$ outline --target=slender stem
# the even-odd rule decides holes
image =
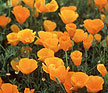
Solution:
[[[30,75],[27,75],[28,86],[30,89]]]
[[[55,77],[57,81],[60,85],[61,88],[63,89],[64,93],[66,93],[65,88],[64,90],[64,86],[65,85],[61,84],[60,80],[56,77]]]
[[[68,67],[68,59],[67,56],[68,58],[67,51],[65,51],[65,55],[66,61],[66,67]]]
[[[97,66],[96,64],[93,68],[86,72],[88,73],[97,67]]]
[[[87,71],[87,66],[88,68],[87,59],[88,55],[87,54],[87,50],[85,48],[85,60],[84,69],[86,73]]]
[[[85,50],[85,59],[86,57],[85,61],[87,64],[87,56],[88,58],[87,50]]]
[[[4,47],[0,44],[0,46],[3,50],[4,51],[5,51]]]

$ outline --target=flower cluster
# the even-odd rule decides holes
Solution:
[[[22,92],[27,93],[35,93],[35,91],[39,90],[39,92],[48,92],[54,93],[48,89],[52,81],[54,86],[56,84],[60,85],[64,92],[70,93],[75,92],[80,92],[78,91],[84,92],[97,93],[106,89],[104,92],[107,91],[108,81],[108,72],[107,67],[108,55],[107,57],[108,49],[108,37],[107,28],[108,24],[107,20],[108,20],[106,11],[108,10],[108,0],[94,0],[95,7],[99,7],[97,11],[101,10],[104,14],[101,15],[101,18],[96,17],[88,18],[90,16],[88,15],[85,17],[81,16],[81,12],[77,4],[80,4],[76,1],[76,6],[70,4],[70,6],[66,6],[62,1],[52,0],[49,2],[46,0],[11,0],[7,4],[12,4],[11,6],[7,5],[10,9],[7,15],[0,16],[0,31],[3,30],[4,32],[0,34],[0,75],[1,75],[0,80],[0,93],[18,93]],[[92,5],[92,1],[90,0],[89,1],[88,5]],[[55,12],[54,15],[50,15],[52,12]],[[44,87],[47,89],[44,90],[40,89]],[[85,91],[82,90],[85,89]]]

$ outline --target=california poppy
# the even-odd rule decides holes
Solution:
[[[56,1],[57,0],[50,0],[52,1],[46,4],[46,8],[48,9],[48,12],[54,12],[58,9],[58,5]]]
[[[59,10],[61,11],[65,10],[69,10],[76,11],[77,7],[76,9],[76,6],[70,6],[66,7],[63,7]]]
[[[53,66],[54,64],[57,69],[59,66],[64,66],[64,64],[63,60],[57,57],[49,57],[51,58],[46,58],[43,64],[43,69],[46,73],[50,73],[49,69],[49,65],[53,64]],[[45,63],[45,64],[44,65],[44,63]]]
[[[31,91],[29,88],[25,88],[24,93],[34,93],[35,89],[31,89]]]
[[[68,32],[70,37],[73,37],[76,31],[76,25],[72,23],[68,24],[67,23],[65,27],[67,31]]]
[[[43,43],[43,46],[46,48],[48,48],[54,51],[55,52],[56,52],[60,49],[60,45],[57,43],[59,43],[57,38],[50,38],[46,39]]]
[[[81,29],[76,29],[76,31],[72,39],[74,42],[79,43],[83,41],[84,35],[84,31]]]
[[[85,27],[90,34],[94,35],[98,33],[104,26],[104,22],[103,24],[102,20],[98,19],[90,20],[92,19],[86,19],[84,22],[83,26]]]
[[[56,77],[57,78],[63,83],[65,80],[65,78],[68,72],[69,68],[68,66],[67,69],[65,68],[63,60],[57,57],[49,57],[51,58],[46,58],[45,61],[45,65],[43,62],[43,69],[45,72],[50,74],[50,78],[55,81],[56,81]]]
[[[25,7],[23,7],[20,5],[15,7],[14,7],[12,12],[16,18],[17,21],[21,24],[23,24],[30,15],[30,11]]]
[[[68,73],[65,79],[64,85],[65,89],[67,92],[68,93],[72,93],[72,90],[73,86],[71,82],[71,79],[72,75],[76,72],[68,72]]]
[[[49,20],[45,20],[44,23],[44,29],[47,31],[53,31],[56,27],[56,23]]]
[[[37,36],[37,41],[36,39],[35,44],[38,44],[43,45],[44,41],[47,39],[53,38],[57,38],[57,35],[56,34],[51,32],[40,31],[38,32],[39,38]]]
[[[10,33],[6,36],[9,44],[12,44],[10,45],[16,46],[19,42],[18,38],[18,34],[13,32],[11,33]]]
[[[19,59],[17,58],[13,59],[12,58],[11,64],[12,68],[16,71],[18,72],[19,70],[17,66],[19,65]]]
[[[19,65],[17,66],[19,70],[20,71],[24,74],[30,74],[32,72],[38,67],[37,62],[37,61],[33,59],[23,58],[21,60],[20,58]]]
[[[17,33],[21,30],[20,29],[16,24],[12,24],[14,25],[10,25],[12,26],[10,27],[13,32]]]
[[[105,10],[108,11],[108,3],[107,1],[103,8],[100,9],[99,7],[99,9],[104,13],[105,13]],[[105,1],[107,0],[103,0]]]
[[[5,16],[0,16],[0,26],[4,28],[4,26],[5,28],[7,24],[11,22],[11,18],[9,18]]]
[[[81,64],[82,56],[82,52],[81,52],[77,50],[73,52],[72,52],[70,56],[73,62],[76,66],[79,66]]]
[[[33,8],[33,5],[35,0],[22,0],[25,4],[32,8]]]
[[[87,36],[83,41],[83,46],[85,50],[86,48],[87,52],[92,45],[93,39],[93,35],[91,34]]]
[[[101,40],[101,35],[99,34],[95,34],[94,37],[96,40],[97,42],[98,40],[98,44]]]
[[[72,90],[76,90],[84,87],[88,79],[88,75],[82,72],[76,72],[74,73],[73,73],[71,78],[71,82],[73,86]]]
[[[58,9],[58,5],[56,1],[55,0],[51,0],[50,2],[45,5],[45,0],[37,0],[34,5],[36,8],[38,12],[54,12]]]
[[[58,13],[62,20],[64,24],[68,24],[74,22],[78,17],[79,16],[78,13],[72,10],[67,10],[69,9],[60,11],[60,13]]]
[[[108,0],[94,0],[95,4],[95,5],[99,7],[99,9],[101,9],[106,5],[107,1]]]
[[[56,66],[52,64],[48,66],[50,67],[48,67],[49,69],[50,74],[49,72],[50,75],[50,78],[55,81],[57,82],[56,78],[58,78],[59,79],[61,83],[65,83],[64,82],[69,70],[69,67],[65,68],[65,66],[61,65],[63,66],[55,67]]]
[[[87,81],[85,86],[86,86],[88,92],[92,92],[95,93],[103,89],[103,86],[104,82],[103,78],[102,78],[98,76],[89,76],[89,77]]]
[[[19,92],[16,85],[13,85],[9,83],[3,83],[1,86],[1,92],[0,93],[19,93]]]
[[[97,70],[101,73],[103,77],[107,74],[108,74],[108,73],[104,65],[105,64],[98,64],[97,66]]]
[[[61,36],[59,39],[60,48],[64,50],[65,51],[67,51],[70,47],[74,46],[74,42],[71,40],[69,36]]]
[[[43,61],[47,58],[54,57],[54,51],[50,49],[46,48],[44,48],[40,49],[37,53],[38,58],[39,56],[38,60]]]
[[[25,29],[18,32],[18,40],[25,44],[32,43],[34,41],[36,32],[32,32],[34,31],[30,29]]]
[[[11,0],[12,6],[15,7],[16,7],[16,6],[21,4],[21,0]]]
[[[33,15],[33,17],[38,17],[39,15],[39,13],[36,9]]]

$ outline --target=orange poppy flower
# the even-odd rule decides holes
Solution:
[[[100,72],[103,77],[107,74],[108,74],[108,73],[104,65],[105,64],[98,64],[97,66],[97,70]]]
[[[85,41],[87,39],[88,35],[88,33],[86,31],[84,34],[83,41]]]
[[[46,4],[46,9],[47,7],[48,12],[54,12],[58,9],[58,5],[56,1],[57,0],[52,0],[51,2]]]
[[[65,83],[64,82],[69,70],[69,67],[65,68],[65,66],[61,66],[57,68],[56,69],[55,65],[51,64],[50,66],[49,64],[49,68],[48,66],[49,70],[50,74],[49,72],[50,76],[50,78],[55,81],[57,81],[56,78],[57,77],[60,81],[61,83]]]
[[[44,29],[47,31],[53,31],[56,27],[56,23],[49,20],[45,20],[44,23]]]
[[[12,26],[10,27],[13,32],[17,33],[21,30],[20,29],[16,24],[12,24],[14,25],[10,25]]]
[[[69,38],[71,37],[65,36],[61,36],[59,39],[60,48],[64,50],[64,51],[68,51],[69,48],[73,46],[74,46],[74,42]]]
[[[61,18],[64,24],[68,24],[74,22],[78,17],[79,16],[77,12],[75,12],[72,10],[66,9],[68,10],[64,10],[60,11],[61,12],[57,14],[61,17]]]
[[[108,11],[108,2],[107,2],[104,7],[100,9],[104,14],[106,12],[104,10]]]
[[[12,6],[15,7],[16,7],[16,6],[21,4],[21,0],[11,0]]]
[[[99,7],[99,9],[101,9],[106,5],[107,1],[108,0],[94,0],[95,4],[95,5]]]
[[[75,65],[78,66],[81,64],[82,56],[82,52],[81,52],[77,50],[73,52],[72,52],[70,56]]]
[[[34,6],[36,7],[37,11],[42,12],[54,12],[58,9],[58,5],[56,1],[55,0],[51,0],[51,2],[45,5],[45,0],[38,0],[36,1]]]
[[[57,57],[49,57],[51,58],[46,58],[43,64],[41,65],[43,65],[43,69],[46,73],[50,73],[49,67],[50,65],[54,65],[56,69],[57,68],[61,66],[64,66],[64,64],[63,60]],[[45,64],[44,65],[44,63],[45,63]]]
[[[47,12],[48,11],[45,5],[45,0],[37,0],[34,5],[38,12]]]
[[[61,11],[65,10],[69,10],[76,11],[77,7],[76,9],[76,6],[70,6],[66,7],[63,7],[59,10]]]
[[[0,93],[19,93],[19,92],[16,85],[13,85],[9,83],[3,83],[1,87],[1,92]]]
[[[74,73],[73,73],[71,78],[71,82],[73,86],[72,90],[76,90],[84,87],[88,79],[88,75],[82,72],[76,72]]]
[[[101,35],[99,34],[95,34],[94,37],[99,43],[101,40]]]
[[[54,57],[54,51],[50,49],[46,48],[44,48],[40,49],[37,53],[38,58],[39,56],[38,60],[43,61],[47,58]]]
[[[79,43],[83,41],[84,35],[84,31],[81,29],[77,29],[72,39],[74,42]]]
[[[65,27],[67,31],[68,32],[70,37],[73,37],[76,31],[76,25],[72,23],[68,24],[67,23]]]
[[[11,22],[11,18],[9,18],[5,16],[0,16],[0,26],[4,28],[4,26],[5,28],[7,24]]]
[[[19,61],[18,69],[24,74],[29,74],[35,70],[38,66],[37,63],[37,61],[33,59],[23,58]]]
[[[92,19],[86,19],[84,22],[83,26],[85,27],[90,34],[94,35],[98,33],[104,26],[104,22],[103,24],[102,20],[98,19],[90,20]]]
[[[83,46],[88,52],[89,49],[92,45],[93,39],[93,35],[91,34],[87,36],[83,41]]]
[[[3,82],[2,78],[0,76],[0,89],[1,87],[1,86]],[[1,92],[0,91],[0,93],[1,93]]]
[[[33,15],[33,17],[38,17],[39,15],[39,13],[36,9]]]
[[[55,33],[49,32],[40,31],[38,32],[39,38],[37,36],[37,41],[36,39],[35,44],[38,44],[43,45],[44,41],[47,39],[53,38],[57,38],[57,35]]]
[[[18,38],[18,34],[13,32],[11,33],[10,33],[6,36],[9,44],[12,44],[10,45],[16,46],[19,42]]]
[[[35,0],[22,0],[25,4],[32,8],[33,8],[33,5]]]
[[[64,85],[65,89],[67,92],[68,93],[72,93],[72,89],[73,87],[71,81],[71,79],[72,75],[76,72],[68,72],[68,73],[65,79]]]
[[[60,45],[58,45],[58,39],[56,38],[49,38],[45,40],[43,44],[44,47],[47,48],[48,48],[54,51],[55,52],[56,52],[60,49]]]
[[[24,93],[34,93],[35,89],[31,89],[31,91],[29,88],[25,88]]]
[[[18,32],[18,40],[25,44],[30,43],[32,43],[34,41],[36,32],[32,32],[34,31],[30,29],[25,29]]]
[[[12,12],[15,16],[17,21],[21,24],[23,24],[30,15],[30,11],[25,7],[22,7],[21,5],[19,6],[14,7]]]
[[[65,68],[63,60],[57,57],[52,57],[50,58],[46,58],[45,61],[45,65],[43,62],[43,69],[45,72],[50,74],[50,78],[55,81],[56,81],[56,77],[55,79],[56,76],[62,83],[65,81],[65,78],[68,72],[69,68],[68,66],[67,69]]]
[[[19,60],[20,59],[16,58],[11,61],[11,65],[14,70],[18,72],[19,70],[17,66],[19,65]]]
[[[89,77],[86,83],[86,87],[88,92],[96,93],[97,92],[103,89],[104,80],[100,77],[98,76],[89,76]]]
[[[66,32],[62,33],[64,32],[57,32],[57,37],[59,38],[65,36],[66,36],[70,37],[68,33]]]

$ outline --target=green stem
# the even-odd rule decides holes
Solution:
[[[93,68],[86,72],[89,73],[90,72],[98,66],[96,64]]]
[[[93,63],[94,59],[94,46],[93,49],[92,60],[91,62]]]
[[[67,51],[65,51],[65,55],[66,61],[66,67],[68,67],[68,59],[67,56],[68,58]]]
[[[55,77],[57,81],[60,85],[61,88],[63,89],[64,93],[66,93],[65,88],[64,90],[64,86],[65,85],[61,84],[60,80],[56,77]]]
[[[0,44],[0,46],[3,50],[4,51],[5,51],[4,47]]]
[[[29,89],[30,87],[30,75],[27,75],[28,87]]]
[[[85,59],[86,57],[85,61],[87,64],[87,56],[88,58],[87,50],[85,50]]]

